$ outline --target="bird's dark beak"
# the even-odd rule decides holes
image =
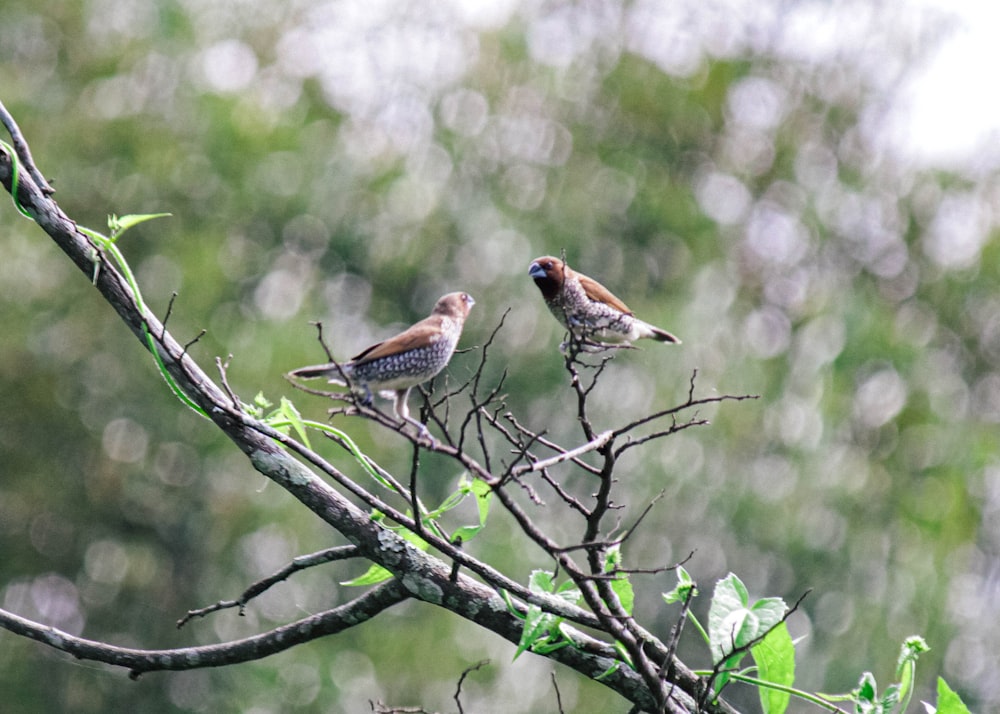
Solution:
[[[547,277],[547,273],[541,266],[538,262],[532,262],[529,267],[529,276],[534,279],[543,279]]]

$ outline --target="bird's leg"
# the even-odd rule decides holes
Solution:
[[[418,436],[426,438],[431,445],[437,447],[437,441],[430,433],[426,425],[415,419],[410,416],[408,406],[408,396],[411,388],[395,391],[394,406],[394,411],[399,418],[404,421],[414,425],[418,430]]]

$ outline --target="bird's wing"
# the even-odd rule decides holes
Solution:
[[[620,311],[629,314],[633,313],[623,302],[597,281],[582,274],[578,274],[579,279],[586,295],[590,300],[606,304]]]
[[[441,317],[433,315],[413,325],[403,332],[384,341],[371,346],[351,359],[356,363],[362,363],[404,352],[431,344],[439,339],[442,333]]]

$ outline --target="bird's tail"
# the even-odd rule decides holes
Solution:
[[[651,338],[657,341],[678,344],[682,343],[680,339],[671,333],[660,328],[650,325]]]
[[[347,386],[344,380],[344,374],[350,375],[346,365],[326,364],[302,367],[291,371],[286,375],[290,378],[303,379],[309,379],[326,378],[330,383]]]

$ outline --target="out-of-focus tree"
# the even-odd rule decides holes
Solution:
[[[614,420],[684,396],[694,367],[703,386],[762,395],[762,400],[715,414],[711,429],[676,435],[627,467],[633,509],[666,491],[633,560],[663,563],[696,551],[687,567],[703,584],[736,570],[754,593],[787,597],[814,591],[788,625],[800,636],[799,681],[828,692],[852,688],[861,670],[889,671],[903,637],[920,632],[932,646],[921,666],[944,675],[976,709],[996,706],[997,634],[996,422],[1000,420],[994,167],[985,163],[947,172],[922,168],[886,149],[886,103],[936,27],[915,10],[858,3],[413,3],[26,3],[10,0],[0,24],[0,86],[70,216],[97,227],[108,213],[173,212],[174,218],[134,229],[123,246],[152,308],[161,314],[177,290],[170,326],[178,337],[209,331],[193,349],[203,356],[233,354],[229,377],[238,393],[287,394],[284,371],[319,358],[310,320],[322,320],[336,355],[344,357],[422,316],[438,294],[464,288],[480,301],[465,334],[480,344],[509,307],[508,330],[496,347],[511,404],[558,439],[574,432],[554,323],[525,275],[531,257],[564,250],[572,263],[612,288],[640,314],[685,339],[673,353],[649,348],[618,359],[594,397]],[[172,625],[186,609],[231,596],[298,553],[325,547],[327,529],[299,517],[297,504],[248,479],[240,455],[177,408],[135,346],[122,350],[122,330],[57,252],[9,210],[0,265],[0,390],[9,406],[0,420],[5,475],[0,486],[3,607],[91,637],[161,647],[231,638],[329,606],[338,576],[312,573],[235,617],[177,634]],[[0,685],[23,710],[105,711],[112,703],[144,710],[360,710],[368,700],[448,702],[456,674],[485,654],[493,661],[465,690],[478,702],[504,701],[505,711],[536,711],[551,693],[547,675],[494,640],[468,639],[447,616],[420,611],[420,620],[400,618],[400,629],[436,653],[433,673],[415,665],[413,654],[367,630],[233,670],[148,676],[139,681],[55,660],[38,646],[6,636],[0,652]],[[514,562],[499,527],[475,546],[524,576],[549,562]],[[602,691],[559,678],[562,693],[579,710],[606,710]],[[410,453],[382,453],[373,431],[355,436],[388,467],[405,467]],[[637,611],[653,612],[663,582],[637,580]],[[327,406],[295,398],[318,419]],[[932,700],[929,677],[917,695]]]

